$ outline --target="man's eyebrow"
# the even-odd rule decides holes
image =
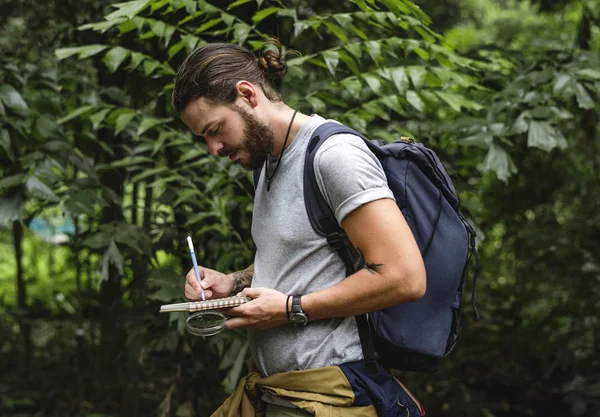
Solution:
[[[205,133],[208,129],[210,127],[216,123],[216,121],[209,121],[202,129],[199,135],[197,136],[205,136]]]

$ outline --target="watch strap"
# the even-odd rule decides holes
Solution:
[[[294,295],[288,295],[286,299],[286,315],[289,319],[290,313],[290,298],[294,297],[292,296]]]
[[[301,295],[291,295],[287,298],[292,297],[291,307],[288,314],[288,320],[292,325],[297,326],[303,327],[307,325],[309,318],[306,312],[303,311],[301,304]]]
[[[301,306],[301,296],[299,295],[294,295],[292,299],[292,303],[291,310],[293,313],[304,313]]]

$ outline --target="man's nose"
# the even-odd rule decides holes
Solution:
[[[221,149],[223,148],[223,144],[219,141],[215,140],[206,139],[207,147],[208,145],[209,153],[214,156],[218,154]]]

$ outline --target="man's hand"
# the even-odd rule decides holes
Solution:
[[[246,288],[238,295],[250,297],[252,301],[224,311],[225,315],[234,317],[226,321],[226,326],[228,329],[239,328],[245,328],[266,329],[282,325],[288,322],[286,307],[287,295],[275,290],[266,288]]]
[[[185,292],[185,296],[192,301],[197,301],[202,300],[200,284],[205,291],[204,291],[206,299],[212,299],[228,297],[233,287],[233,280],[231,276],[221,273],[217,271],[199,266],[199,271],[202,277],[201,285],[199,282],[193,269],[190,270],[186,276]]]

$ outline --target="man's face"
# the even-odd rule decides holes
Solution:
[[[211,154],[229,158],[234,161],[238,161],[243,167],[249,170],[261,167],[268,156],[272,151],[274,138],[271,126],[262,121],[237,104],[229,105],[217,105],[209,103],[206,99],[200,98],[187,106],[181,114],[181,119],[195,135],[204,137]]]

